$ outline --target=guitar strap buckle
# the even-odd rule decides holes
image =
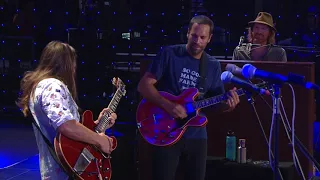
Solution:
[[[205,91],[204,86],[199,86],[198,89],[199,93],[198,91],[199,96],[198,94],[198,99],[203,99],[204,97]],[[200,77],[200,82],[205,82],[206,80],[206,78],[202,77]]]
[[[198,98],[201,99],[202,99],[205,93],[205,86],[206,82],[207,70],[208,58],[206,53],[204,51],[203,53],[200,60],[199,69],[200,72],[199,73],[200,75],[198,83],[198,89],[199,93]]]

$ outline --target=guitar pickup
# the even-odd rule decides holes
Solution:
[[[81,175],[89,165],[95,157],[85,148],[84,148],[77,160],[75,165],[73,169],[79,174]]]

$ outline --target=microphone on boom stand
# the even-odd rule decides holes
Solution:
[[[305,155],[308,159],[312,161],[318,170],[320,169],[320,165],[308,151],[294,133],[294,129],[290,130],[290,124],[285,123],[284,119],[280,110],[280,104],[285,114],[285,110],[283,104],[279,95],[280,89],[279,85],[286,83],[291,83],[300,85],[308,89],[314,89],[319,90],[320,88],[319,86],[310,82],[306,82],[300,75],[290,74],[288,77],[277,74],[272,73],[257,69],[253,66],[249,64],[243,66],[243,68],[239,68],[238,66],[231,64],[226,65],[226,69],[237,74],[241,74],[246,77],[250,79],[256,77],[270,80],[273,84],[275,82],[274,89],[279,92],[273,92],[274,103],[273,114],[274,118],[281,118],[283,124],[289,140],[294,145],[295,140],[299,148]],[[294,149],[294,160],[298,159],[297,160],[300,175],[305,179],[300,163]],[[277,129],[278,123],[276,119],[275,126],[276,129],[275,134],[275,139],[277,142],[278,134]],[[278,169],[278,159],[275,157],[274,162],[275,167]],[[278,155],[277,149],[277,144],[275,144],[275,156]],[[278,175],[279,177],[281,174],[275,172],[275,176],[276,180]],[[271,109],[270,105],[266,102],[262,96],[261,97],[269,107]],[[289,133],[293,134],[291,140]],[[285,116],[286,120],[288,118]]]

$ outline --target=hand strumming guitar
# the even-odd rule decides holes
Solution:
[[[164,106],[164,108],[171,116],[175,118],[179,118],[182,119],[187,117],[186,110],[182,105],[171,102],[169,103],[168,104]]]
[[[98,140],[98,148],[102,151],[107,154],[109,154],[113,151],[112,147],[113,143],[113,139],[109,137],[103,133],[99,133],[99,137],[100,137]]]

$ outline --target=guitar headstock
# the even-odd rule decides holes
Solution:
[[[125,87],[127,86],[123,83],[123,82],[119,77],[114,77],[112,81],[112,83],[119,91],[120,89],[120,91],[122,94],[123,97],[126,93]]]

